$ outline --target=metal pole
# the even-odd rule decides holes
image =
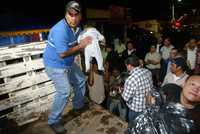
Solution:
[[[175,11],[174,0],[172,0],[172,22],[175,21]]]

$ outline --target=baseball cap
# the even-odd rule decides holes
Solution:
[[[72,9],[73,9],[80,13],[81,11],[81,7],[79,3],[75,1],[71,1],[67,3],[69,4],[66,5],[66,10],[67,12],[71,10]]]
[[[181,57],[177,57],[179,58],[175,58],[173,61],[173,63],[177,65],[178,66],[179,66],[184,70],[186,70],[188,67],[185,59]]]

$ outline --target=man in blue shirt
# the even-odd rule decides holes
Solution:
[[[75,94],[73,100],[73,109],[76,110],[82,109],[84,106],[85,82],[85,77],[78,66],[74,62],[74,58],[76,53],[83,49],[89,44],[91,43],[91,37],[87,37],[82,40],[77,45],[77,38],[81,30],[79,24],[81,20],[81,9],[80,4],[74,1],[70,1],[66,7],[65,18],[61,20],[51,28],[48,38],[47,45],[44,52],[43,58],[46,72],[53,82],[56,90],[55,94],[52,108],[48,118],[48,123],[55,133],[65,133],[66,131],[63,125],[61,125],[60,121],[62,113],[67,103],[70,92],[71,86],[72,84]]]

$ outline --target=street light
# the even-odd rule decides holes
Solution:
[[[172,0],[172,20],[170,21],[174,22],[175,20],[175,0]],[[178,2],[182,2],[182,0],[178,0]]]

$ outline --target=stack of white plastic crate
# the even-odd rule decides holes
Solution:
[[[39,118],[41,113],[49,109],[50,105],[52,104],[52,100],[55,90],[52,82],[47,76],[45,72],[43,63],[42,58],[44,47],[45,49],[46,41],[42,42],[37,42],[11,47],[1,47],[0,50],[0,118],[6,116],[15,120],[19,124],[17,125],[22,125],[36,120]]]

